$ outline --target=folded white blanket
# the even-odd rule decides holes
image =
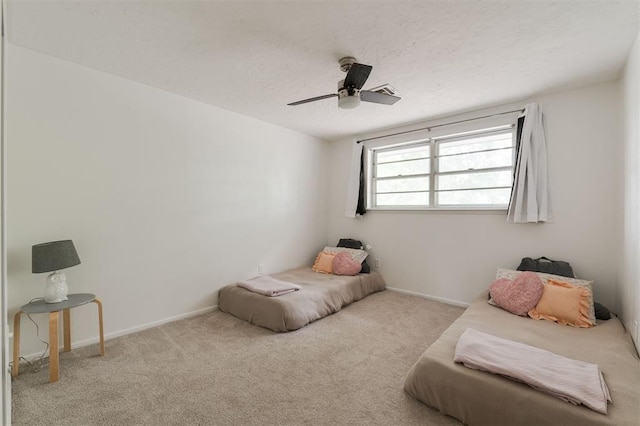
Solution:
[[[289,282],[279,280],[269,276],[259,276],[248,280],[239,282],[238,286],[242,287],[250,291],[272,297],[283,295],[300,289],[300,286]]]
[[[461,363],[470,368],[498,374],[527,384],[532,387],[576,405],[582,404],[599,413],[607,414],[607,402],[612,402],[608,389],[598,365],[567,358],[542,349],[487,334],[468,327],[459,339],[455,351],[454,361]]]

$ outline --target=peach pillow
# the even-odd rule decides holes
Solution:
[[[333,269],[333,274],[338,275],[347,275],[351,276],[356,275],[361,271],[362,267],[361,263],[354,260],[350,253],[344,251],[336,254],[334,258],[332,267]]]
[[[333,254],[322,251],[317,256],[314,264],[312,268],[313,271],[316,272],[328,274],[333,274],[333,261],[335,256]]]
[[[586,288],[570,284],[565,282],[549,279],[544,286],[544,290],[541,298],[538,303],[528,314],[531,318],[539,320],[544,319],[575,327],[588,328],[595,325],[589,320],[589,304],[590,296],[589,292]]]
[[[543,284],[541,279],[534,272],[524,272],[512,280],[505,278],[498,279],[491,284],[490,289],[490,294],[496,305],[516,315],[522,316],[526,316],[529,311],[534,308],[539,301],[543,293]]]

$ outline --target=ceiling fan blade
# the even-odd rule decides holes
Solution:
[[[345,78],[344,83],[344,88],[352,88],[361,89],[367,80],[372,69],[372,66],[357,63],[353,63],[350,68]]]
[[[287,104],[289,106],[294,106],[302,104],[316,101],[338,96],[338,94],[327,94],[329,95],[325,95],[311,98],[294,102]]]
[[[392,105],[396,103],[396,102],[402,98],[395,96],[367,90],[362,90],[360,94],[361,101],[382,104]]]

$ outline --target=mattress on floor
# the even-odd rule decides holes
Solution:
[[[353,276],[342,276],[312,272],[310,267],[302,267],[271,275],[280,280],[294,283],[301,286],[301,290],[275,297],[270,297],[255,293],[233,284],[220,289],[218,304],[220,310],[257,325],[276,331],[290,331],[298,329],[316,320],[336,312],[346,305],[359,300],[375,292],[385,290],[385,283],[381,275],[375,272]]]
[[[414,397],[432,407],[469,425],[638,425],[640,421],[640,362],[630,337],[618,319],[614,317],[606,321],[597,320],[597,326],[587,329],[571,327],[544,320],[540,321],[514,315],[488,304],[486,292],[473,302],[469,308],[422,355],[408,373],[405,382],[405,390]],[[612,403],[608,405],[608,415],[603,415],[583,406],[576,406],[523,384],[486,372],[474,370],[453,362],[456,342],[467,327],[500,337],[544,349],[566,357],[599,365],[612,397]]]

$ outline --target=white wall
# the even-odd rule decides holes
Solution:
[[[619,126],[620,101],[617,81],[581,89],[542,96],[531,100],[540,103],[545,115],[548,145],[552,198],[556,222],[551,224],[507,224],[503,214],[477,213],[473,214],[432,212],[428,213],[369,212],[362,219],[345,218],[346,178],[349,167],[351,140],[332,142],[329,226],[330,241],[349,235],[373,246],[372,258],[380,258],[382,266],[380,270],[389,286],[446,300],[468,303],[492,282],[498,267],[516,268],[521,258],[527,256],[543,256],[570,261],[579,277],[595,280],[594,291],[596,300],[616,310],[615,295],[621,251],[622,144]],[[525,102],[420,124],[434,124],[523,107]]]
[[[5,254],[6,244],[5,232],[4,189],[5,185],[4,164],[4,145],[5,139],[4,135],[5,131],[4,124],[4,102],[0,101],[0,136],[0,257],[0,315],[2,315],[0,322],[1,331],[0,332],[1,343],[0,364],[2,367],[0,374],[0,422],[5,425],[11,425],[11,380],[7,366],[9,362],[11,350],[9,343],[9,327],[7,311],[8,307],[8,303],[6,285],[6,258]],[[4,59],[5,39],[4,34],[0,34],[0,78],[4,82]],[[0,1],[0,20],[4,25],[4,5]],[[0,99],[4,98],[4,83],[0,86]]]
[[[265,273],[312,263],[317,250],[326,244],[327,217],[325,173],[329,143],[308,136],[12,45],[8,48],[7,132],[7,215],[9,316],[30,299],[42,296],[46,274],[31,275],[31,244],[61,239],[73,239],[83,264],[66,270],[70,292],[95,292],[104,303],[105,334],[112,335],[146,324],[212,307],[217,304],[217,291],[221,286],[256,275],[258,264],[263,264]],[[72,310],[73,341],[97,338],[96,310],[93,305]],[[22,354],[31,354],[44,348],[35,338],[35,328],[24,318],[22,322]],[[39,316],[41,338],[48,339],[45,314]]]
[[[634,325],[634,321],[640,320],[640,177],[640,88],[639,80],[640,70],[639,64],[640,58],[640,34],[629,55],[621,80],[623,105],[624,153],[625,163],[624,234],[623,277],[619,286],[619,303],[622,308],[623,320],[627,329],[632,331],[636,340],[636,345],[640,348],[640,339]]]

